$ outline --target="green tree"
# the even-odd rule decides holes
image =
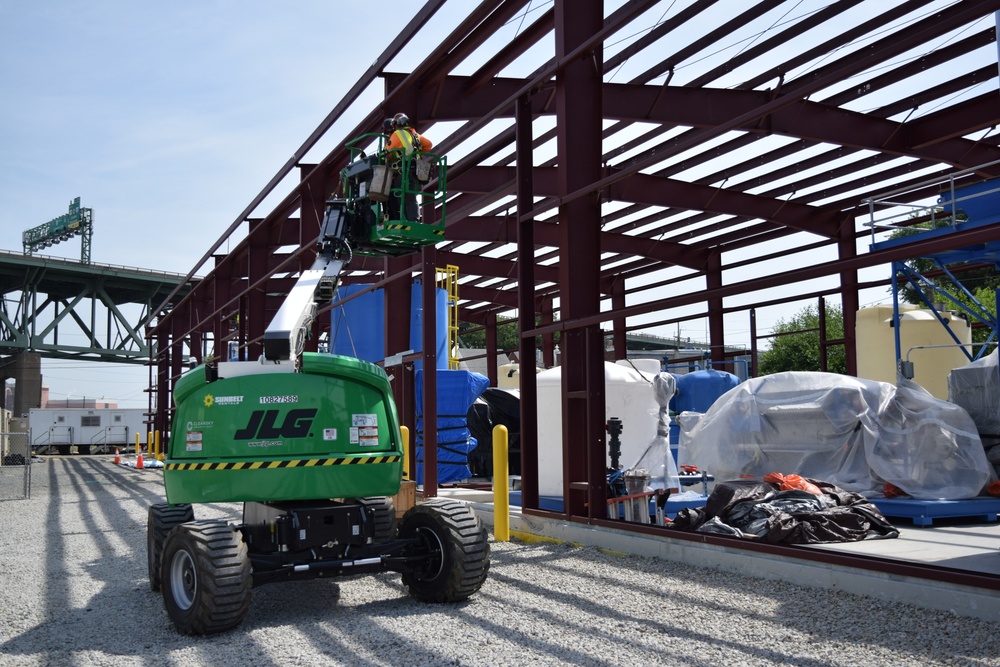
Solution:
[[[518,320],[510,318],[498,318],[497,327],[497,345],[499,350],[515,350],[519,349],[518,328]],[[486,328],[479,328],[469,331],[464,331],[460,330],[460,345],[467,348],[486,349]]]
[[[771,343],[768,349],[759,355],[758,364],[758,375],[764,375],[786,371],[820,371],[820,342],[818,309],[810,304],[787,320],[779,319],[774,328],[774,333],[779,335],[771,339]],[[843,315],[840,306],[826,305],[826,336],[828,340],[843,338]],[[827,346],[827,371],[837,373],[846,373],[846,353],[843,345]]]
[[[499,350],[518,350],[519,346],[518,329],[518,320],[514,318],[498,318],[497,327],[497,345]],[[473,330],[462,331],[460,326],[460,346],[469,348],[486,349],[486,329],[477,327]],[[536,326],[540,326],[540,317],[536,315]],[[536,344],[541,345],[541,336],[536,338]],[[555,337],[556,343],[560,339],[557,331]]]

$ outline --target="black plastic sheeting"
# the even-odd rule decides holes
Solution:
[[[823,492],[819,495],[799,490],[780,491],[778,485],[756,480],[738,480],[718,483],[703,508],[680,509],[671,527],[680,530],[721,534],[772,543],[795,544],[849,542],[871,539],[895,538],[900,533],[885,518],[874,504],[859,494],[846,491],[830,483],[808,479]]]
[[[490,387],[483,391],[467,412],[468,427],[472,435],[477,441],[477,447],[469,454],[468,461],[474,477],[493,477],[493,429],[498,425],[504,425],[508,430],[508,474],[513,475],[520,475],[520,400],[515,394],[495,387]]]

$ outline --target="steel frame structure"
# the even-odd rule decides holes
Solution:
[[[874,284],[860,279],[860,270],[997,239],[1000,225],[992,224],[899,247],[869,249],[866,201],[937,175],[963,172],[958,185],[999,176],[996,20],[1000,0],[817,1],[763,0],[742,3],[575,0],[484,0],[471,10],[446,0],[429,0],[191,271],[213,262],[210,272],[176,307],[151,321],[150,336],[158,342],[152,391],[157,429],[166,432],[170,416],[170,389],[181,373],[185,351],[196,358],[232,340],[243,359],[259,356],[263,329],[297,273],[308,265],[325,198],[337,189],[337,174],[348,158],[345,142],[380,127],[382,119],[404,109],[449,161],[447,241],[414,256],[356,261],[345,280],[382,286],[393,322],[408,318],[410,281],[419,277],[430,291],[437,266],[460,266],[460,320],[485,326],[494,362],[498,315],[521,313],[520,359],[535,359],[540,336],[543,358],[551,364],[553,334],[559,332],[563,367],[564,517],[601,524],[605,492],[604,374],[605,337],[623,357],[627,331],[705,319],[714,362],[725,358],[725,317],[775,302],[774,289],[789,290],[799,298],[838,295],[843,309],[849,372],[854,372],[855,320],[861,290]],[[525,513],[539,512],[534,378],[525,373],[522,377],[522,496]],[[387,357],[406,352],[408,334],[390,325],[385,332]],[[409,72],[394,71],[404,46],[429,51]],[[281,201],[262,216],[256,211],[277,186],[297,178]],[[382,99],[374,105],[362,103],[362,93],[379,79],[385,84]],[[914,203],[940,194],[929,187],[910,189],[905,196]],[[433,461],[428,457],[425,495],[436,495]],[[425,33],[446,19],[451,27],[444,39]],[[338,147],[318,153],[317,142],[330,132]],[[340,127],[348,109],[363,119],[354,127]],[[434,350],[431,324],[427,324],[423,349]],[[835,280],[835,287],[815,287],[818,279]],[[314,330],[313,346],[323,335],[322,323]],[[233,251],[218,252],[232,238]],[[435,442],[432,424],[424,441]]]

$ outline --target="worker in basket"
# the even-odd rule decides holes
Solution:
[[[392,196],[388,202],[390,219],[404,219],[410,221],[419,221],[419,214],[416,197],[417,183],[417,162],[419,153],[429,151],[433,145],[431,141],[417,132],[411,125],[408,116],[403,113],[397,113],[393,118],[391,124],[391,132],[385,147],[388,160],[393,167],[393,192],[399,190],[401,194],[399,197]],[[400,214],[400,197],[403,200],[403,218]]]

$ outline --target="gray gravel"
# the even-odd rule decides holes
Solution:
[[[48,457],[32,466],[32,499],[0,502],[0,665],[256,665],[499,665],[746,665],[838,666],[843,665],[1000,665],[1000,624],[842,594],[830,593],[647,558],[607,554],[597,549],[550,543],[492,543],[492,568],[483,589],[466,603],[428,606],[410,599],[393,573],[352,579],[274,584],[255,589],[251,608],[242,626],[222,635],[191,638],[175,633],[158,595],[150,592],[146,576],[145,518],[148,505],[164,500],[161,472],[116,467],[109,457]],[[195,507],[197,518],[238,517],[237,505],[215,504]]]

